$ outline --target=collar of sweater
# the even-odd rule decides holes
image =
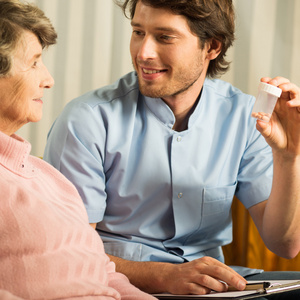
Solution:
[[[31,146],[29,142],[14,134],[11,136],[9,136],[0,131],[0,164],[9,170],[21,176],[29,178],[36,176],[37,170],[30,162],[30,156]]]

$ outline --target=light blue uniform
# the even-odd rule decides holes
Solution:
[[[148,98],[140,94],[135,73],[129,73],[112,85],[88,93],[70,102],[56,121],[50,132],[44,158],[69,178],[76,186],[85,204],[91,224],[99,222],[97,229],[104,242],[106,252],[126,259],[140,261],[162,261],[180,263],[208,255],[223,261],[221,246],[230,243],[232,239],[231,204],[235,194],[247,208],[268,199],[271,189],[273,170],[272,151],[255,127],[255,120],[250,116],[255,98],[243,93],[229,84],[220,80],[205,80],[200,100],[190,118],[187,131],[177,132],[172,129],[176,119],[169,107],[160,99]]]

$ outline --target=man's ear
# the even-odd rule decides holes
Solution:
[[[207,47],[208,47],[207,54],[206,58],[210,60],[212,60],[216,58],[220,53],[222,49],[222,44],[219,40],[213,39],[212,39],[208,42]]]

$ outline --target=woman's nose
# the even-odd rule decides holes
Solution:
[[[51,88],[54,84],[54,80],[47,68],[45,66],[45,72],[43,80],[41,82],[41,87],[46,88]]]

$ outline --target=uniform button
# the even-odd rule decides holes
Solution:
[[[182,138],[183,137],[179,136],[177,138],[177,142],[181,142]]]
[[[178,197],[179,199],[183,197],[183,193],[178,193]]]

